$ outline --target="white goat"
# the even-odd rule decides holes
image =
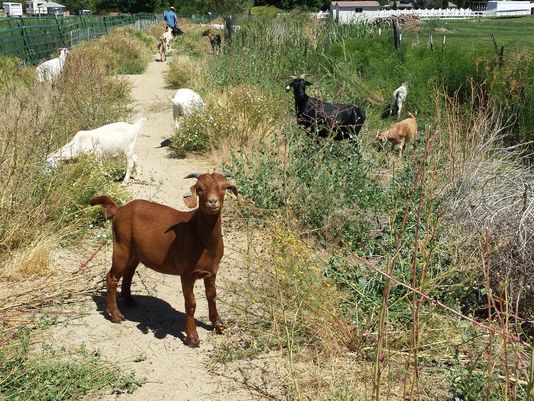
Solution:
[[[86,154],[109,155],[116,156],[122,153],[127,157],[127,168],[123,183],[127,183],[130,177],[133,168],[135,167],[137,174],[140,172],[138,165],[138,158],[134,153],[134,149],[139,132],[147,118],[141,117],[134,124],[130,124],[125,122],[118,122],[110,124],[91,130],[77,132],[71,141],[53,153],[48,156],[47,161],[50,167],[56,167],[59,162],[73,159],[82,154]]]
[[[181,88],[176,92],[175,96],[171,99],[173,106],[173,118],[176,128],[180,127],[179,126],[179,117],[185,117],[190,115],[196,110],[202,110],[204,103],[200,95],[192,90],[185,88]]]
[[[403,104],[406,100],[408,91],[408,84],[405,82],[398,88],[392,93],[392,99],[390,107],[390,113],[389,111],[390,116],[392,115],[395,107],[397,108],[397,115],[399,119],[400,117]]]
[[[213,23],[215,24],[211,24],[211,28],[212,27],[215,29],[220,30],[224,30],[225,28],[225,24],[223,23],[224,24]]]
[[[53,84],[60,74],[64,66],[67,55],[70,51],[66,48],[61,48],[59,57],[52,59],[46,61],[38,65],[36,69],[37,77],[38,82],[47,82]]]
[[[170,53],[171,49],[171,41],[173,38],[172,32],[172,28],[168,27],[167,27],[166,31],[161,35],[160,40],[163,38],[165,40],[167,49],[167,52]]]

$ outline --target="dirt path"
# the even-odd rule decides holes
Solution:
[[[133,281],[132,291],[140,306],[134,309],[120,308],[127,320],[120,324],[113,324],[102,315],[105,305],[105,291],[87,301],[86,316],[59,327],[54,336],[56,341],[73,346],[83,343],[90,348],[99,349],[106,358],[127,369],[133,369],[138,377],[145,378],[145,384],[132,394],[104,395],[100,400],[250,400],[256,398],[231,380],[209,372],[209,354],[213,348],[211,337],[216,335],[210,331],[207,306],[202,281],[198,281],[195,290],[197,301],[196,315],[199,335],[202,343],[200,349],[190,349],[182,343],[184,326],[183,300],[179,277],[162,275],[140,266]],[[165,87],[162,74],[167,64],[152,61],[143,75],[127,76],[133,87],[133,95],[137,103],[134,110],[137,115],[148,117],[136,146],[142,172],[128,187],[133,197],[152,200],[181,209],[186,209],[181,197],[193,183],[182,178],[189,173],[207,171],[209,166],[201,160],[190,158],[180,160],[167,158],[167,148],[158,148],[161,141],[172,134],[172,111],[169,98],[174,91]],[[224,297],[224,283],[232,274],[232,251],[228,247],[219,271],[219,298]],[[111,256],[111,246],[107,246],[90,268],[101,271],[103,278],[109,267]],[[224,306],[220,304],[221,313],[224,319]]]

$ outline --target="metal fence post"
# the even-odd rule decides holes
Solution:
[[[54,15],[57,29],[58,29],[59,34],[63,47],[67,47],[64,36],[62,26],[61,26],[57,17],[57,15]]]

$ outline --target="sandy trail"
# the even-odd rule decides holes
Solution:
[[[119,306],[127,320],[120,324],[113,324],[102,315],[105,305],[105,290],[87,301],[85,307],[86,315],[57,327],[53,335],[55,342],[74,347],[82,343],[91,349],[99,349],[106,358],[127,369],[133,369],[138,376],[145,379],[145,383],[132,394],[110,394],[102,396],[100,400],[250,400],[256,398],[233,381],[209,372],[209,354],[213,348],[211,337],[216,335],[211,330],[202,280],[198,281],[195,290],[197,301],[196,319],[202,347],[192,350],[183,344],[185,317],[179,277],[159,274],[140,265],[133,280],[132,292],[139,305],[132,309],[124,308],[119,296]],[[148,117],[136,146],[136,152],[140,160],[141,174],[127,186],[133,197],[147,199],[185,210],[181,196],[188,191],[194,180],[182,178],[190,173],[207,171],[210,166],[204,161],[195,158],[175,159],[167,157],[167,148],[158,148],[161,141],[172,134],[172,111],[169,98],[175,91],[166,87],[162,74],[167,64],[152,61],[143,75],[127,76],[133,87],[134,109],[137,116]],[[232,250],[227,247],[218,275],[218,298],[224,297],[224,282],[233,275]],[[103,277],[109,269],[111,258],[111,246],[107,246],[90,267],[94,271],[101,271]],[[224,321],[224,306],[219,303],[219,308]],[[225,232],[225,238],[232,234]]]

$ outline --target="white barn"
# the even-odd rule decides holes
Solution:
[[[521,1],[506,0],[504,1],[488,1],[486,11],[487,15],[501,16],[512,15],[526,15],[531,14],[531,9],[533,8],[534,4],[527,0]]]
[[[367,1],[332,1],[330,5],[330,14],[334,20],[340,23],[349,23],[355,20],[362,18],[363,13],[370,11],[379,11],[380,5],[378,1],[371,0]]]

